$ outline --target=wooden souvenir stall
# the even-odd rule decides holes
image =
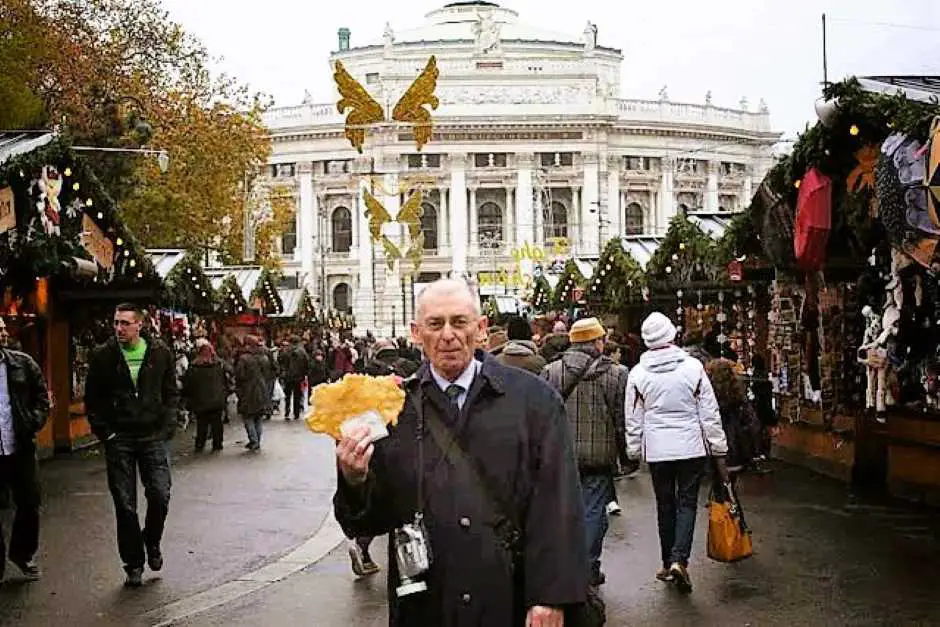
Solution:
[[[162,283],[133,236],[126,228],[116,207],[86,163],[74,154],[66,141],[50,133],[42,135],[0,136],[0,292],[2,296],[2,313],[12,332],[13,339],[38,362],[46,378],[52,404],[49,420],[37,439],[41,456],[74,449],[93,440],[84,411],[83,395],[89,354],[95,345],[110,336],[110,321],[115,303],[128,300],[144,304],[158,302]]]
[[[770,345],[777,403],[783,425],[776,444],[780,456],[855,483],[858,488],[891,493],[940,504],[940,397],[936,378],[940,370],[940,258],[935,251],[940,234],[940,120],[940,107],[929,96],[930,82],[914,89],[916,77],[899,86],[885,79],[845,82],[828,86],[818,124],[799,137],[791,155],[778,162],[766,177],[748,211],[758,228],[765,255],[777,269],[770,320]]]

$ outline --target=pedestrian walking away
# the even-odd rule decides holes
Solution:
[[[556,361],[546,366],[542,375],[561,395],[574,437],[582,500],[586,518],[586,545],[591,568],[590,583],[595,586],[603,584],[606,578],[601,569],[601,556],[604,540],[609,524],[607,507],[614,497],[614,478],[619,460],[626,460],[626,445],[624,433],[624,402],[628,371],[605,355],[606,330],[596,318],[587,318],[574,323],[569,332],[571,347]]]
[[[4,319],[0,318],[0,501],[8,492],[16,510],[9,543],[9,559],[21,572],[28,582],[40,579],[40,569],[34,558],[38,549],[40,533],[40,490],[36,455],[35,436],[43,427],[48,417],[50,406],[46,383],[39,367],[28,354],[9,348],[9,336]],[[3,580],[7,558],[4,531],[0,524],[0,584]]]
[[[170,501],[171,479],[167,443],[175,434],[179,391],[177,387],[174,354],[160,339],[141,336],[144,314],[136,305],[126,303],[117,306],[113,318],[115,337],[94,350],[90,359],[85,394],[85,401],[89,422],[94,433],[104,445],[108,482],[116,512],[118,548],[127,576],[126,585],[133,588],[141,585],[145,559],[151,570],[160,571],[163,565],[161,542]],[[147,503],[144,527],[141,531],[137,510],[137,480],[138,468]]]
[[[281,370],[282,383],[284,388],[285,398],[284,415],[286,420],[290,420],[292,414],[294,420],[299,420],[303,410],[304,398],[304,383],[311,367],[309,356],[303,347],[299,336],[292,336],[290,345],[284,349],[279,358]],[[291,401],[293,401],[293,411],[291,415]]]
[[[207,439],[211,432],[212,451],[221,451],[223,447],[223,419],[228,395],[230,391],[224,367],[208,339],[201,338],[196,341],[196,356],[183,378],[182,396],[191,412],[195,415],[197,424],[195,443],[195,452],[200,453],[204,450]]]
[[[692,586],[688,565],[691,553],[700,484],[706,469],[707,456],[713,455],[717,472],[725,483],[729,480],[724,458],[727,445],[714,392],[701,362],[673,343],[678,330],[665,315],[655,311],[643,323],[641,333],[647,350],[629,376],[625,407],[628,456],[635,460],[645,458],[649,465],[656,501],[662,565],[655,575],[658,580],[674,582],[682,592],[691,592]]]
[[[248,439],[246,447],[249,451],[260,451],[261,445],[263,422],[271,405],[270,384],[270,355],[259,338],[252,336],[245,336],[245,348],[236,365],[236,391],[238,399],[238,410],[243,419]]]
[[[334,503],[335,515],[349,538],[390,534],[388,589],[391,627],[421,627],[561,625],[566,608],[582,604],[588,596],[588,569],[575,457],[562,403],[551,387],[534,375],[500,365],[494,358],[474,348],[485,327],[478,298],[463,280],[444,279],[431,284],[418,297],[412,331],[429,358],[405,385],[407,399],[396,425],[389,427],[389,436],[373,442],[364,428],[342,439],[337,447],[339,478]],[[429,554],[429,560],[416,562],[409,557]]]

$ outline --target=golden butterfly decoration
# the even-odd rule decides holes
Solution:
[[[365,214],[368,220],[370,234],[373,241],[381,243],[385,252],[386,262],[390,271],[394,270],[395,262],[403,258],[400,248],[386,235],[381,232],[384,225],[395,222],[407,226],[409,235],[410,247],[404,256],[411,260],[416,273],[419,269],[423,256],[424,235],[422,231],[421,219],[424,213],[422,205],[423,199],[423,192],[419,187],[402,206],[394,221],[386,208],[374,195],[367,190],[363,190],[366,207]]]
[[[382,107],[368,92],[362,85],[351,76],[340,61],[336,61],[334,68],[334,79],[341,97],[337,104],[337,110],[341,115],[350,109],[346,119],[345,135],[352,145],[361,154],[367,126],[386,121],[386,114]],[[434,94],[439,74],[436,62],[436,57],[432,55],[424,69],[401,97],[393,109],[391,116],[393,120],[414,124],[414,136],[418,151],[431,139],[432,130],[431,112],[424,105],[436,110],[439,105],[439,98]]]
[[[877,146],[866,146],[857,151],[855,155],[858,164],[852,171],[847,178],[847,188],[849,192],[861,192],[867,189],[874,189],[875,185],[875,169],[879,157],[880,151]]]

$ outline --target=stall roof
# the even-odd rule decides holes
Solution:
[[[51,132],[0,132],[0,164],[17,155],[30,152],[51,142],[56,135]]]
[[[622,239],[622,243],[624,250],[628,253],[645,269],[651,258],[662,241],[662,238],[651,236],[639,235],[641,236],[627,236]]]
[[[230,275],[234,276],[236,282],[241,290],[243,298],[246,302],[250,302],[252,293],[256,287],[260,278],[262,271],[261,266],[221,266],[219,267],[204,268],[204,274],[210,279],[213,289],[219,290],[226,277]]]
[[[560,281],[560,275],[556,274],[546,274],[545,277],[551,289],[554,290]]]
[[[186,249],[146,249],[146,255],[150,260],[160,278],[165,280],[174,267],[185,257]]]
[[[581,259],[575,257],[574,262],[582,276],[586,279],[591,279],[594,271],[594,267],[591,262]]]
[[[731,221],[736,214],[732,212],[697,212],[688,214],[689,219],[698,225],[706,233],[713,239],[719,239],[728,227]]]
[[[303,301],[304,288],[293,288],[291,289],[284,288],[276,290],[283,304],[283,311],[278,314],[273,314],[269,317],[280,318],[291,318],[296,316]]]
[[[859,77],[859,85],[868,92],[893,94],[900,91],[909,99],[927,103],[935,103],[940,96],[940,76],[918,76],[914,75],[894,76],[879,76]]]

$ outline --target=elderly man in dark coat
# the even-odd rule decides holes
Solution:
[[[337,448],[339,480],[334,502],[336,516],[349,537],[388,533],[414,521],[420,511],[427,529],[432,558],[429,570],[420,577],[428,589],[401,597],[396,590],[402,582],[390,540],[390,624],[394,627],[521,626],[561,627],[566,607],[586,601],[589,569],[584,540],[584,518],[573,446],[564,408],[557,393],[543,381],[519,369],[505,367],[473,347],[486,323],[480,312],[479,301],[463,281],[442,279],[423,290],[411,331],[429,358],[405,385],[408,397],[403,411],[388,437],[373,441],[363,428],[342,439]]]

